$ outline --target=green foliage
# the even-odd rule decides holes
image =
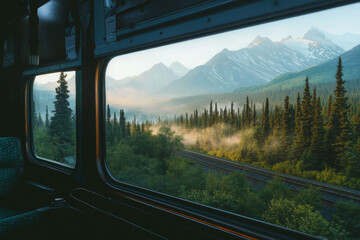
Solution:
[[[269,207],[264,214],[264,220],[272,223],[296,230],[318,236],[327,237],[330,239],[346,239],[346,233],[337,226],[330,223],[322,216],[320,212],[315,210],[311,205],[298,203],[298,202],[282,198],[271,200]]]
[[[334,221],[349,233],[349,238],[356,239],[360,239],[360,209],[359,205],[354,202],[338,202],[335,204],[336,210],[336,215],[333,216]]]

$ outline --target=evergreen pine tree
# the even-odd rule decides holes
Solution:
[[[142,133],[145,132],[145,123],[143,121],[141,124],[141,131]]]
[[[249,103],[249,99],[247,95],[246,99],[245,112],[245,124],[248,128],[250,126],[251,122],[251,111]]]
[[[209,124],[207,124],[211,127],[213,124],[213,105],[212,101],[210,101],[209,114]]]
[[[325,141],[325,133],[322,113],[322,109],[321,104],[320,97],[318,97],[317,100],[314,110],[314,119],[312,131],[312,137],[311,142],[310,151],[312,158],[308,158],[313,161],[307,163],[308,164],[310,169],[321,171],[326,160],[325,150],[326,152]]]
[[[224,122],[227,123],[228,123],[228,118],[227,107],[225,106],[223,113]]]
[[[200,126],[199,122],[198,111],[197,109],[195,110],[196,116],[195,120],[196,118],[196,126],[199,127]]]
[[[241,119],[241,129],[245,130],[246,126],[246,105],[244,105],[242,110]]]
[[[43,121],[40,113],[39,112],[38,121],[38,125],[39,127],[43,127],[44,126],[44,122]]]
[[[297,100],[297,102],[295,112],[295,125],[294,134],[293,153],[293,158],[297,159],[301,159],[300,158],[303,152],[303,145],[301,132],[302,118],[302,110],[301,112],[302,107],[301,106],[300,93],[298,93]]]
[[[314,86],[313,93],[311,103],[311,111],[312,119],[311,123],[313,123],[314,120],[315,110],[317,103],[317,96],[316,89]]]
[[[126,120],[124,110],[120,110],[119,124],[120,132],[120,138],[125,138],[126,136]]]
[[[287,146],[290,146],[291,144],[291,138],[292,134],[291,127],[291,118],[290,111],[289,96],[286,96],[284,100],[284,110],[282,122],[282,146],[284,146],[284,149],[287,150]]]
[[[208,113],[206,107],[204,110],[203,125],[204,128],[207,128],[208,118]]]
[[[342,61],[339,57],[336,75],[336,87],[334,93],[335,97],[333,102],[331,106],[331,112],[327,128],[328,128],[328,132],[326,140],[328,148],[328,155],[327,159],[329,160],[328,164],[333,167],[337,168],[338,170],[345,164],[340,162],[341,155],[343,155],[350,139],[350,133],[349,122],[348,117],[349,107],[347,103],[346,90],[344,86],[345,82],[342,78],[343,76],[342,69],[343,71]]]
[[[126,123],[126,136],[131,136],[131,125],[129,121]]]
[[[190,115],[189,123],[189,127],[191,130],[194,126],[194,119],[193,114]]]
[[[45,127],[48,128],[50,124],[49,119],[48,108],[47,104],[46,106],[45,121]]]
[[[308,77],[306,77],[305,82],[305,86],[303,94],[303,99],[301,105],[301,111],[302,115],[301,120],[301,127],[300,132],[301,142],[303,142],[303,149],[304,151],[310,147],[311,143],[311,136],[312,120],[313,116],[311,104],[311,97],[309,85],[309,81]]]
[[[274,112],[274,136],[278,137],[280,136],[281,126],[281,122],[280,109],[276,104]]]
[[[269,107],[269,101],[267,97],[266,99],[264,112],[262,126],[263,124],[263,134],[264,138],[267,138],[269,136],[270,128],[270,124]]]
[[[256,117],[257,119],[256,108],[255,103],[253,104],[252,117],[252,126],[256,126]]]
[[[184,127],[184,119],[182,113],[180,116],[180,126],[183,127]]]
[[[114,112],[113,119],[113,126],[114,140],[117,139],[115,140],[119,140],[119,135],[118,122],[115,110]]]
[[[215,102],[214,117],[214,124],[217,124],[219,120],[219,114],[217,106],[217,102]]]
[[[107,142],[111,144],[112,144],[113,140],[113,130],[111,120],[111,116],[110,107],[108,103],[107,107],[106,120],[106,142]]]
[[[57,81],[58,85],[55,90],[56,90],[56,94],[54,104],[53,116],[51,117],[51,121],[50,126],[48,130],[51,137],[56,140],[56,145],[57,147],[54,160],[63,162],[66,160],[63,158],[71,156],[75,154],[72,150],[73,144],[74,146],[72,135],[73,137],[73,126],[71,123],[71,115],[72,111],[69,106],[70,106],[68,99],[69,99],[69,95],[68,84],[66,80],[67,75],[62,72],[60,74],[59,80]]]
[[[332,99],[332,95],[331,93],[328,99],[327,106],[327,113],[326,111],[327,115],[326,116],[329,121],[331,114]]]
[[[132,136],[137,134],[137,126],[136,115],[134,114],[133,120],[130,128],[131,133],[131,137]],[[161,121],[159,116],[158,119],[158,124],[161,124]]]

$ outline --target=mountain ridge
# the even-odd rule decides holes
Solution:
[[[289,72],[295,72],[318,64],[326,61],[346,51],[334,44],[329,40],[320,32],[312,28],[304,36],[300,43],[303,50],[299,49],[299,44],[295,45],[285,43],[300,41],[291,37],[286,38],[281,42],[273,42],[267,37],[263,37],[259,35],[246,47],[238,50],[232,51],[225,48],[210,59],[206,63],[191,70],[184,76],[172,82],[160,90],[159,94],[171,96],[189,96],[198,94],[219,93],[223,93],[237,88],[254,86],[263,84],[282,74]],[[309,39],[318,39],[321,43]]]

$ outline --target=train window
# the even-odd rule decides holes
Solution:
[[[69,167],[74,168],[76,161],[76,110],[75,106],[76,84],[76,74],[74,70],[67,72],[60,72],[36,76],[33,85],[31,112],[31,116],[33,144],[33,149],[36,156],[41,159]]]
[[[105,78],[106,99],[104,124],[106,135],[106,162],[110,175],[119,181],[244,215],[312,234],[333,239],[358,236],[357,215],[360,210],[357,204],[350,201],[352,193],[360,190],[360,64],[360,26],[352,23],[360,21],[360,3],[343,7],[186,41],[113,57],[107,66]]]

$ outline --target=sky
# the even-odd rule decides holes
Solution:
[[[155,64],[161,62],[168,66],[174,61],[178,61],[190,69],[205,63],[224,48],[231,50],[238,50],[242,48],[247,47],[256,36],[268,37],[273,41],[279,41],[289,35],[295,38],[303,36],[311,27],[315,27],[329,33],[336,34],[351,33],[360,34],[360,3],[357,3],[341,7],[301,16],[259,25],[247,28],[195,39],[142,51],[132,53],[119,56],[111,60],[108,66],[106,74],[118,80],[131,76],[136,76],[149,69]]]
[[[44,84],[49,82],[53,82],[58,80],[60,75],[60,72],[55,72],[57,73],[52,73],[40,75],[36,76],[35,79],[34,83],[37,84]],[[66,79],[69,79],[75,75],[75,71],[71,71],[69,72],[63,72],[68,75],[67,76]]]

